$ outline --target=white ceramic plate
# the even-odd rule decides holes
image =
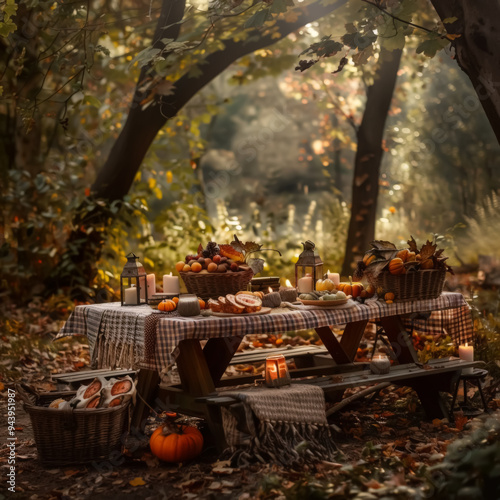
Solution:
[[[350,298],[350,296],[348,296],[348,297],[344,299],[334,300],[306,300],[298,299],[302,304],[307,305],[311,305],[325,307],[335,307],[346,304]]]

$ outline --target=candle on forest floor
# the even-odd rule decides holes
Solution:
[[[338,286],[340,283],[340,277],[339,273],[330,273],[330,270],[328,270],[326,277],[331,280],[334,284],[336,286]]]
[[[130,288],[126,288],[124,291],[124,304],[131,305],[138,304],[137,293],[137,288],[133,284]]]
[[[472,346],[468,346],[468,344],[466,341],[465,345],[459,345],[459,358],[466,361],[474,361],[474,347]],[[470,367],[462,370],[463,374],[471,374],[473,373],[473,369],[474,368]]]
[[[298,280],[297,287],[299,293],[308,293],[312,291],[314,286],[312,277],[313,276],[307,275]]]
[[[180,289],[179,280],[178,276],[173,276],[171,271],[169,275],[164,275],[163,278],[163,293],[166,294],[178,294],[180,293]]]

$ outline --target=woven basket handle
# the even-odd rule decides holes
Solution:
[[[40,395],[36,389],[27,384],[22,382],[22,383],[15,384],[16,393],[20,396],[24,403],[30,405],[35,405],[38,400]]]
[[[62,424],[64,430],[69,431],[76,431],[77,427],[78,427],[74,412],[74,409],[69,406],[58,411],[61,411],[63,423]]]

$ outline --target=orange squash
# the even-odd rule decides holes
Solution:
[[[206,304],[204,300],[200,298],[198,298],[199,303],[200,305],[200,309],[202,309],[202,310],[206,308]]]
[[[408,249],[402,249],[404,250],[400,250],[396,255],[396,257],[401,259],[404,262],[406,262],[408,257],[409,251]]]
[[[384,299],[386,302],[387,303],[393,303],[393,302],[395,298],[395,294],[391,292],[387,292],[389,293],[385,293],[384,298]]]
[[[405,268],[404,263],[402,259],[398,257],[392,259],[389,263],[389,269],[390,273],[395,275],[404,274],[405,272]]]
[[[199,430],[194,427],[188,426],[175,426],[167,424],[161,426],[154,431],[150,439],[150,447],[153,454],[163,461],[172,462],[182,462],[193,459],[201,453],[203,446],[203,437]]]
[[[422,261],[420,265],[420,269],[432,269],[434,268],[434,264],[432,260],[433,259],[427,259],[423,261]]]
[[[366,253],[363,258],[363,263],[367,266],[371,264],[375,259],[376,257],[374,254]]]
[[[169,300],[164,300],[158,304],[158,310],[166,312],[174,311],[177,307],[176,303],[172,300],[168,299]]]
[[[349,282],[341,282],[337,287],[338,291],[343,291],[347,296],[351,295],[353,299],[361,295],[364,287],[363,287],[362,283],[358,282],[353,282],[351,276]]]

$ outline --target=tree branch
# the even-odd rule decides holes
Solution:
[[[446,34],[438,33],[432,30],[403,19],[399,17],[394,15],[379,5],[375,2],[368,0],[362,0],[363,2],[373,6],[379,10],[386,15],[390,17],[394,20],[396,20],[405,24],[435,35],[438,35],[440,38],[447,39],[450,41],[454,41]]]

